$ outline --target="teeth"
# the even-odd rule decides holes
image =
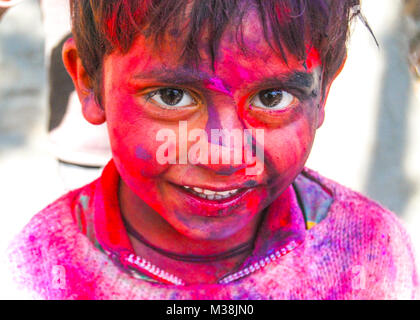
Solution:
[[[232,190],[220,192],[218,192],[218,194],[224,197],[228,196],[233,195],[239,192],[239,189],[234,189]]]
[[[204,190],[204,194],[207,195],[211,195],[209,196],[214,195],[216,194],[216,192],[209,190]]]
[[[239,192],[239,189],[235,189],[226,191],[216,191],[205,189],[194,187],[193,188],[186,186],[184,186],[185,189],[204,199],[213,200],[219,200],[226,199],[231,197]]]

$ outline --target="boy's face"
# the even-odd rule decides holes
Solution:
[[[198,71],[179,60],[180,53],[177,46],[178,38],[168,38],[160,50],[156,50],[150,41],[140,34],[127,54],[112,53],[105,58],[103,68],[103,100],[114,160],[123,181],[143,202],[151,207],[175,229],[188,237],[199,239],[224,239],[238,232],[251,222],[286,189],[302,169],[310,151],[316,130],[323,122],[323,109],[320,64],[316,54],[311,54],[307,61],[299,61],[288,53],[288,65],[272,50],[265,40],[257,18],[251,14],[244,22],[243,47],[237,43],[235,31],[228,29],[222,39],[213,72],[210,57],[203,48]],[[246,170],[250,165],[231,162],[227,164],[213,164],[210,159],[208,164],[180,164],[179,159],[189,151],[197,140],[189,141],[186,149],[176,152],[176,164],[160,164],[157,155],[165,141],[157,141],[158,134],[163,129],[169,129],[176,135],[178,147],[188,138],[179,134],[180,126],[186,126],[189,134],[194,128],[211,135],[211,129],[241,130],[248,129],[262,129],[264,133],[264,142],[258,146],[264,150],[263,170],[256,175],[247,175]],[[193,191],[194,187],[208,190],[208,198],[203,198]],[[216,199],[211,200],[213,191],[225,191]],[[219,142],[209,138],[208,147]]]

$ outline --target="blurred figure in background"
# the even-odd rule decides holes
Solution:
[[[6,12],[9,7],[13,6],[18,3],[22,1],[23,0],[1,0],[0,3],[0,18],[2,17],[5,12]]]
[[[78,187],[96,178],[100,173],[101,168],[108,162],[111,157],[110,149],[105,125],[92,127],[83,119],[80,103],[74,90],[74,86],[63,65],[61,55],[62,47],[65,41],[71,36],[70,29],[70,12],[67,0],[40,0],[45,32],[45,59],[48,72],[49,118],[48,128],[51,151],[56,157],[60,163],[59,168],[65,189],[70,190]],[[0,0],[0,17],[4,14],[8,8],[17,5],[24,0]]]
[[[416,95],[420,101],[420,0],[405,0],[405,11],[407,18],[408,30],[410,39],[409,48],[409,59],[410,67],[414,74],[417,80],[415,87]]]

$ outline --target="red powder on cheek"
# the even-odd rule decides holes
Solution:
[[[267,124],[253,117],[249,116],[247,109],[252,106],[250,106],[248,101],[251,97],[247,95],[240,100],[238,106],[238,113],[240,118],[244,120],[251,126],[255,128],[259,128],[267,126],[265,125]]]

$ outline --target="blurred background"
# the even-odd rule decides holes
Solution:
[[[410,233],[416,248],[420,251],[420,80],[417,76],[413,61],[420,61],[420,40],[416,41],[416,36],[420,31],[420,0],[363,0],[362,9],[379,43],[379,49],[368,31],[360,21],[353,26],[347,63],[342,73],[332,87],[326,109],[325,123],[318,133],[312,153],[307,165],[321,174],[368,196],[395,212],[403,222]],[[63,183],[63,173],[50,146],[47,130],[51,123],[49,112],[48,73],[45,66],[49,58],[45,53],[47,29],[55,26],[45,20],[37,0],[26,0],[6,12],[0,22],[0,209],[3,217],[0,226],[0,253],[4,249],[13,235],[20,231],[33,215],[67,191],[70,185]],[[71,188],[80,186],[99,175],[98,171],[94,171],[85,177],[75,172],[66,177],[67,182],[71,180]],[[54,22],[57,28],[69,28],[65,19]]]

